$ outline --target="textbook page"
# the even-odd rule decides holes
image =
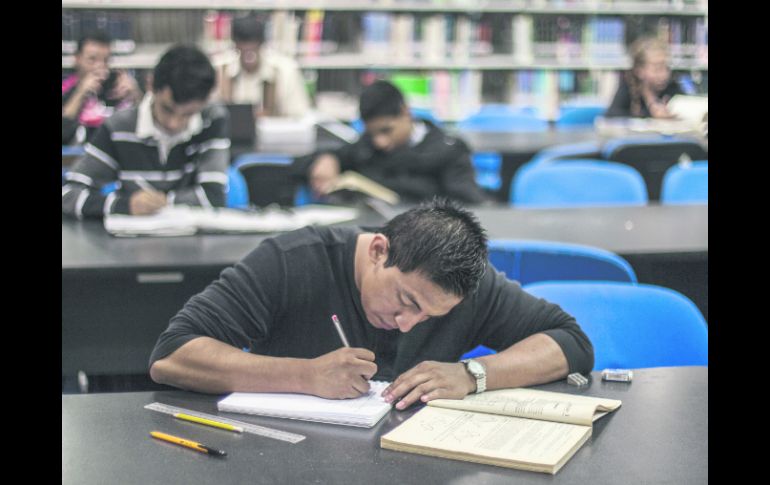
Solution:
[[[428,402],[429,406],[519,417],[591,426],[592,422],[619,407],[622,402],[618,400],[568,394],[521,388],[503,389],[469,395],[460,400],[444,399],[438,399]]]
[[[394,450],[533,471],[555,474],[592,434],[592,427],[497,415],[469,412],[426,406],[396,428],[381,437],[381,447]]]
[[[671,98],[667,104],[668,111],[675,115],[680,119],[691,123],[692,125],[697,126],[704,121],[704,117],[708,111],[708,96],[703,96],[681,95],[676,95]]]
[[[354,399],[327,399],[311,395],[287,393],[233,393],[217,403],[218,411],[260,415],[363,427],[373,427],[391,408],[391,404],[385,402],[380,393],[391,383],[382,381],[369,381],[371,387],[368,393]]]
[[[392,205],[398,204],[400,198],[397,193],[378,183],[354,171],[345,171],[339,177],[331,191],[346,190],[356,191],[384,201]]]
[[[155,214],[142,216],[121,214],[106,214],[103,221],[106,231],[115,236],[122,237],[127,237],[143,235],[164,236],[174,236],[191,235],[197,233],[197,218],[189,206],[166,206]]]
[[[256,233],[289,231],[300,228],[304,225],[293,213],[281,210],[266,210],[258,213],[226,208],[211,209],[205,208],[193,208],[198,229],[202,232],[214,233],[218,232],[229,233]]]
[[[300,206],[294,209],[267,208],[258,212],[240,210],[229,208],[208,208],[179,205],[165,207],[155,214],[146,216],[140,216],[117,214],[110,214],[104,217],[104,227],[111,234],[118,237],[141,236],[179,236],[192,235],[199,232],[210,233],[265,233],[289,231],[313,224],[326,225],[354,220],[360,214],[356,208],[315,205]]]

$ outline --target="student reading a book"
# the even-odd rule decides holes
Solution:
[[[110,70],[109,63],[111,53],[110,38],[105,32],[95,31],[83,35],[78,41],[74,59],[75,72],[62,79],[62,145],[82,144],[109,115],[116,110],[131,107],[141,98],[142,94],[135,79],[123,70]]]
[[[297,63],[291,58],[264,46],[264,26],[261,20],[252,14],[242,17],[236,17],[232,23],[232,39],[238,54],[238,62],[227,64],[220,74],[218,94],[222,101],[229,103],[252,104],[259,108],[259,114],[265,116],[288,117],[296,118],[305,116],[310,110],[310,99]]]
[[[150,375],[154,381],[200,392],[280,392],[303,393],[328,398],[354,398],[369,390],[369,379],[392,382],[383,392],[384,399],[402,410],[417,401],[461,397],[484,390],[528,386],[560,379],[572,372],[589,373],[593,366],[593,346],[574,318],[555,305],[530,295],[488,264],[486,235],[474,215],[448,199],[437,198],[394,217],[375,233],[352,227],[308,227],[269,238],[183,306],[160,336],[150,358]],[[500,352],[459,363],[462,355],[481,343]],[[336,314],[350,347],[344,346],[331,317]]]
[[[464,203],[477,204],[485,201],[486,197],[475,181],[475,175],[467,145],[461,140],[446,134],[429,120],[413,118],[401,92],[391,83],[379,79],[362,92],[359,105],[361,118],[364,122],[366,131],[360,139],[353,144],[344,146],[332,152],[322,152],[310,157],[298,157],[295,168],[307,177],[311,189],[316,197],[324,197],[335,190],[335,184],[342,172],[355,171],[397,193],[405,203],[427,200],[436,195],[448,197]]]
[[[137,107],[117,112],[99,128],[90,142],[85,145],[85,154],[66,176],[67,183],[62,189],[62,213],[80,218],[85,216],[100,217],[109,213],[144,215],[154,213],[168,204],[224,207],[230,142],[227,136],[227,112],[222,106],[206,104],[215,82],[215,72],[207,56],[196,47],[179,45],[171,48],[161,57],[152,74],[152,88]],[[101,192],[102,186],[119,181],[119,189],[106,195]]]
[[[610,106],[604,116],[609,117],[661,118],[665,119],[674,118],[665,105],[675,95],[684,93],[678,83],[673,79],[669,65],[670,57],[667,42],[655,37],[643,36],[634,41],[629,48],[629,52],[632,62],[632,68],[621,77],[620,84]]]

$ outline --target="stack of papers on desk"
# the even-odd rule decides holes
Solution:
[[[224,412],[240,413],[328,423],[370,428],[380,421],[391,408],[391,404],[385,402],[380,394],[390,383],[381,381],[369,381],[371,386],[368,393],[360,397],[352,399],[325,399],[320,397],[302,394],[278,393],[232,393],[217,404],[218,410]]]
[[[289,210],[270,208],[258,212],[244,211],[225,208],[211,209],[183,206],[170,206],[153,215],[145,216],[134,216],[118,214],[105,215],[104,222],[105,229],[111,234],[118,237],[151,236],[182,236],[200,233],[264,233],[288,231],[315,224],[326,225],[354,220],[358,215],[358,211],[352,208],[329,206],[320,206],[308,205]]]

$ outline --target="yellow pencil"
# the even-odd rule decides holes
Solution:
[[[149,434],[154,438],[172,443],[192,449],[196,451],[218,457],[222,457],[226,456],[226,452],[208,447],[200,443],[178,437],[157,431],[153,431]]]
[[[177,413],[173,415],[176,418],[209,426],[227,430],[241,433],[244,431],[242,427],[235,426],[228,424],[215,421],[195,416],[182,413]]]

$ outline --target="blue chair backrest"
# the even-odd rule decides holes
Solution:
[[[531,110],[521,109],[515,109],[506,105],[488,105],[456,124],[459,131],[481,131],[504,132],[543,132],[549,129],[548,122],[537,117]]]
[[[234,160],[233,165],[238,168],[245,165],[254,164],[285,165],[290,165],[293,161],[293,157],[287,154],[275,153],[259,153],[255,152],[253,153],[246,153],[241,155]]]
[[[596,159],[600,158],[601,148],[600,142],[596,141],[587,141],[583,142],[555,145],[545,148],[537,152],[528,163],[536,164],[563,159]]]
[[[610,139],[605,142],[602,148],[602,158],[607,159],[611,158],[616,151],[629,147],[646,146],[662,146],[683,143],[688,143],[692,141],[689,137],[681,137],[676,135],[652,134],[638,134],[616,137]]]
[[[228,185],[226,195],[226,206],[230,208],[246,208],[249,204],[249,198],[247,185],[245,180],[238,168],[233,165],[228,168]]]
[[[565,105],[560,108],[560,115],[555,124],[556,129],[563,129],[587,127],[593,126],[596,118],[603,115],[606,111],[606,106],[573,106]]]
[[[662,185],[661,202],[665,204],[675,204],[708,203],[708,161],[696,161],[691,163],[679,164],[673,166],[667,170],[664,176]]]
[[[594,371],[609,368],[638,368],[672,366],[708,365],[708,333],[706,321],[694,303],[682,294],[670,289],[652,285],[611,282],[545,282],[527,285],[524,290],[557,305],[573,316],[594,345],[595,360]]]
[[[501,173],[502,159],[500,153],[490,152],[478,152],[472,154],[472,162],[475,172],[475,179],[477,184],[481,187],[489,190],[496,191],[500,189],[502,185]]]
[[[565,160],[558,162],[534,166],[521,173],[517,173],[513,180],[511,194],[511,201],[515,206],[530,207],[563,207],[625,205],[646,205],[648,200],[645,182],[637,170],[623,164],[596,160]]]
[[[508,278],[517,281],[524,285],[534,282],[556,280],[594,280],[628,282],[633,283],[637,282],[636,274],[631,266],[626,260],[612,252],[599,248],[577,244],[547,241],[523,240],[489,240],[489,260],[495,268],[505,273]]]
[[[523,285],[538,281],[561,280],[595,280],[628,282],[635,283],[637,279],[635,272],[628,262],[614,253],[598,248],[568,243],[528,240],[490,240],[489,245],[489,260],[496,269],[505,273],[508,278],[519,282]],[[484,346],[479,346],[465,354],[461,358],[471,358],[495,353],[495,351]]]
[[[559,160],[568,159],[596,159],[600,157],[601,147],[599,141],[578,142],[578,143],[555,145],[541,150],[534,155],[533,158],[521,165],[516,171],[515,175],[520,176],[535,166],[542,164],[551,163]],[[509,192],[509,199],[512,203],[513,197],[513,179],[512,186]]]
[[[248,205],[265,206],[272,203],[278,203],[283,206],[298,206],[313,202],[308,190],[302,186],[297,187],[295,181],[291,179],[291,166],[294,158],[290,155],[279,153],[247,153],[237,157],[232,165],[239,173],[241,178],[245,183]],[[242,196],[238,195],[238,200],[242,202]]]

